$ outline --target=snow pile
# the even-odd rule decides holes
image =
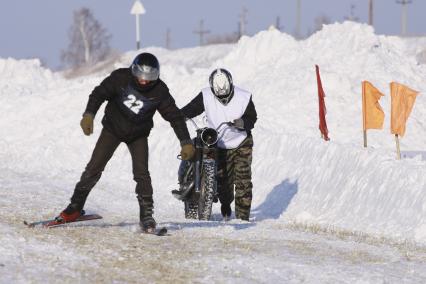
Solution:
[[[420,52],[418,53],[416,57],[419,63],[422,64],[426,64],[426,48],[424,49]]]
[[[236,68],[241,79],[247,88],[253,90],[260,120],[255,131],[256,153],[261,153],[256,159],[259,180],[254,181],[267,197],[262,202],[271,201],[272,208],[279,208],[283,214],[277,217],[290,221],[336,226],[351,231],[361,231],[424,242],[426,218],[425,197],[422,193],[426,188],[426,168],[421,156],[413,160],[395,161],[395,142],[389,130],[390,108],[389,83],[394,80],[408,85],[420,91],[426,90],[424,79],[426,68],[417,65],[414,56],[407,56],[408,50],[404,40],[374,35],[372,27],[347,22],[328,26],[305,41],[296,43],[286,36],[275,33],[262,33],[249,40],[251,49],[243,40],[224,61],[231,69]],[[369,131],[369,150],[362,150],[361,80],[369,80],[387,95],[380,102],[385,111],[386,119],[383,131]],[[426,98],[421,94],[417,99],[414,109],[408,122],[406,135],[401,141],[402,150],[409,154],[416,151],[423,154],[426,143],[426,129],[424,121],[426,114]],[[315,64],[319,64],[326,96],[327,117],[332,143],[324,143],[319,139],[316,91]],[[260,59],[248,60],[256,57],[263,41],[272,43],[273,50]],[[260,206],[259,217],[270,216],[268,206]],[[242,53],[242,59],[237,63],[232,55]],[[259,133],[259,126],[264,131]]]
[[[416,58],[419,64],[426,64],[426,36],[421,36],[417,37],[411,37],[404,39],[407,44],[408,48],[410,52],[416,55]]]
[[[288,35],[275,31],[264,31],[251,38],[245,36],[236,45],[222,45],[172,51],[156,48],[146,48],[160,58],[162,77],[181,108],[208,83],[208,76],[215,67],[223,66],[230,70],[237,85],[252,91],[259,119],[254,131],[255,143],[253,169],[254,196],[252,217],[256,223],[269,222],[281,225],[294,222],[368,233],[378,236],[424,242],[426,234],[426,163],[422,156],[426,143],[426,98],[424,94],[419,95],[408,122],[406,136],[401,139],[401,148],[406,156],[416,156],[411,159],[396,160],[394,141],[389,129],[390,110],[389,83],[396,80],[422,92],[426,90],[426,65],[417,65],[415,57],[403,39],[375,35],[370,26],[347,22],[327,26],[307,40],[298,42]],[[22,61],[0,59],[0,87],[0,127],[5,135],[0,138],[1,186],[9,189],[10,195],[2,196],[2,204],[13,204],[20,217],[42,214],[52,215],[65,206],[75,183],[88,160],[101,128],[102,109],[97,115],[94,136],[84,137],[79,128],[79,121],[90,92],[102,79],[105,73],[67,81],[41,67],[38,60]],[[162,220],[175,220],[182,217],[182,204],[171,197],[170,190],[176,187],[178,162],[176,155],[180,149],[169,124],[156,114],[154,129],[150,138],[150,169],[155,190],[156,217]],[[102,179],[89,198],[87,206],[102,213],[106,218],[114,216],[118,219],[137,215],[131,172],[131,162],[126,147],[122,144],[108,165]],[[368,80],[386,94],[380,102],[386,113],[384,131],[368,131],[369,149],[362,149],[361,80]],[[331,140],[327,143],[321,140],[318,128],[318,105],[314,64],[319,64],[326,97],[327,119]],[[128,66],[136,53],[128,52],[113,67]],[[23,189],[32,193],[32,203],[30,208],[21,202]],[[4,216],[11,216],[6,206],[0,212]],[[28,93],[35,94],[19,100],[20,96]],[[25,180],[18,191],[23,176]]]
[[[39,59],[23,60],[16,60],[12,58],[4,59],[0,58],[0,95],[5,94],[29,94],[37,90],[46,89],[52,81],[57,80],[59,77],[46,68],[42,67]]]

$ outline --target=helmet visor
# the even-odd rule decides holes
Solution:
[[[159,70],[156,68],[150,66],[144,65],[141,66],[136,64],[132,64],[131,69],[132,74],[139,79],[141,79],[149,81],[154,81],[158,79],[159,77]]]

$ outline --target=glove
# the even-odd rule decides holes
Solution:
[[[244,123],[243,119],[239,118],[240,119],[235,119],[233,122],[234,126],[239,129],[242,130],[246,129],[244,127]]]
[[[89,135],[93,133],[93,123],[94,117],[93,115],[89,113],[85,113],[84,115],[83,113],[83,117],[81,120],[80,125],[85,135],[89,136]]]
[[[182,160],[188,160],[192,159],[195,153],[195,147],[191,144],[184,144],[181,149],[181,153],[180,153]]]

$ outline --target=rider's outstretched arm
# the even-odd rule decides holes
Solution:
[[[202,92],[200,92],[194,99],[181,109],[181,110],[183,114],[186,118],[192,118],[197,116],[203,113],[205,109],[203,99]]]

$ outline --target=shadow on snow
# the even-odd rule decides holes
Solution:
[[[170,230],[180,230],[184,228],[211,228],[227,226],[232,226],[236,230],[243,230],[255,226],[256,222],[271,219],[277,219],[285,212],[294,196],[298,193],[298,185],[297,181],[292,183],[287,179],[274,187],[261,204],[252,211],[251,217],[254,217],[254,221],[248,222],[239,220],[235,220],[235,216],[229,221],[223,221],[221,214],[213,214],[211,220],[212,221],[197,220],[195,219],[184,222],[164,222],[158,224],[158,227],[165,226]],[[114,224],[109,223],[97,224],[90,224],[91,227],[123,227],[138,226],[139,223],[131,222],[121,222]],[[82,227],[87,225],[79,224],[72,227]]]
[[[277,219],[285,212],[294,196],[298,193],[298,184],[296,180],[293,184],[288,180],[290,179],[286,179],[278,185],[274,187],[272,191],[268,194],[264,201],[256,208],[252,211],[252,215],[256,221],[260,221],[268,219]]]

